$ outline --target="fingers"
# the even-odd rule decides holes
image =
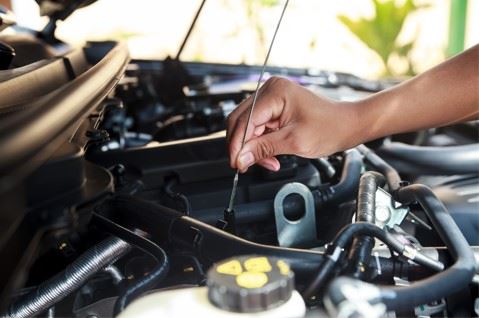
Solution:
[[[226,137],[228,142],[230,141],[232,133],[233,133],[238,118],[245,110],[249,110],[251,106],[253,99],[254,95],[250,95],[250,96],[241,102],[229,115],[227,119],[227,135]]]
[[[278,171],[280,168],[280,164],[277,158],[273,157],[269,158],[263,159],[257,162],[257,164],[262,166],[267,169],[273,171]]]
[[[291,148],[291,127],[284,127],[284,128],[253,138],[246,142],[243,148],[240,152],[235,166],[239,168],[241,172],[245,172],[247,168],[256,163],[258,163],[270,170],[276,171],[280,168],[278,160],[274,156],[281,154],[287,154],[289,149]]]
[[[230,164],[234,169],[236,166],[239,151],[241,150],[245,130],[247,129],[246,134],[245,141],[249,140],[253,137],[257,137],[272,129],[277,129],[281,126],[279,119],[284,107],[283,99],[279,97],[281,93],[275,89],[276,85],[268,84],[268,81],[258,93],[256,104],[252,114],[250,126],[248,126],[248,120],[250,109],[252,102],[252,96],[239,105],[237,109],[232,113],[228,119],[228,129],[227,136],[229,144],[230,160]]]

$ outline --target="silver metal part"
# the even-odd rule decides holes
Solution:
[[[49,318],[54,318],[55,316],[55,307],[50,307],[47,311],[46,317]]]
[[[343,249],[337,246],[336,246],[332,254],[330,255],[325,255],[335,262],[337,262],[343,251]]]
[[[400,225],[407,215],[410,209],[406,206],[402,206],[392,198],[390,194],[381,188],[378,188],[376,192],[376,219],[375,224],[383,228],[387,227],[392,228],[396,225]]]
[[[228,206],[228,210],[231,211],[233,210],[233,207],[236,195],[238,182],[239,176],[239,170],[237,170],[234,177],[232,189]]]
[[[279,245],[289,247],[296,246],[316,240],[316,223],[314,203],[314,199],[312,194],[308,187],[300,183],[293,182],[285,185],[279,190],[274,199],[274,206],[277,235]],[[298,194],[304,199],[305,207],[304,215],[297,220],[292,221],[285,216],[283,204],[286,197],[292,194]]]
[[[377,273],[378,275],[382,275],[382,270],[379,258],[379,254],[376,252],[373,253],[373,254],[375,258],[376,263]]]
[[[404,249],[402,254],[409,259],[413,260],[415,259],[418,252],[418,250],[413,247],[409,246],[410,245],[405,245]]]
[[[437,248],[433,247],[422,247],[420,250],[421,254],[422,254],[427,257],[436,261],[439,261],[439,253]],[[378,257],[388,258],[392,257],[390,249],[385,246],[376,246],[373,250],[373,254],[380,256]],[[407,245],[408,252],[412,253],[416,253],[414,252],[408,249],[415,249],[412,247]],[[407,253],[405,250],[403,253]],[[417,255],[417,250],[416,252]]]
[[[125,277],[124,276],[118,268],[117,266],[110,264],[103,269],[104,272],[109,274],[115,284],[119,284],[120,282],[124,280]]]
[[[472,280],[472,283],[476,285],[479,285],[479,275],[477,274],[475,274]]]
[[[288,4],[290,0],[286,0],[283,7],[280,17],[277,24],[268,50],[262,68],[259,79],[258,79],[256,87],[253,98],[253,101],[249,111],[248,118],[245,130],[243,135],[241,149],[243,148],[245,143],[248,130],[250,124],[253,111],[256,103],[259,90],[264,74],[268,60],[278,31]],[[233,211],[234,200],[236,195],[239,175],[239,169],[237,169],[234,178],[233,185],[228,206],[228,211]]]
[[[447,318],[447,311],[446,302],[443,298],[439,301],[434,303],[429,304],[425,304],[415,307],[414,311],[416,316],[419,317],[430,317],[437,314],[444,313]]]
[[[326,296],[323,300],[330,317],[348,318],[351,317],[367,317],[376,318],[385,317],[386,307],[383,303],[375,301],[381,297],[379,288],[371,284],[360,281],[354,281],[348,278],[341,277],[341,278],[336,279],[344,281],[341,285],[336,285],[337,289],[334,293],[341,293],[343,300],[337,304],[333,303],[330,297]],[[349,279],[351,283],[346,283]]]

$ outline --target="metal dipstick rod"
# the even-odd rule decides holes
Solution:
[[[254,109],[256,103],[259,90],[265,71],[270,54],[278,31],[280,26],[286,9],[289,2],[289,0],[286,0],[283,7],[279,20],[276,27],[268,50],[262,68],[256,87],[253,98],[253,101],[249,111],[247,123],[246,128],[244,132],[242,142],[241,149],[244,147],[248,130],[251,120]],[[239,169],[237,169],[233,181],[233,185],[228,206],[225,212],[225,220],[229,223],[234,222],[234,212],[233,208],[236,195],[237,191],[239,176]],[[234,230],[234,225],[228,224],[229,228]]]

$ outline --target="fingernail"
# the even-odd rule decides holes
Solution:
[[[247,168],[253,164],[254,162],[254,157],[252,153],[253,152],[247,152],[239,156],[239,164],[242,169]]]
[[[275,170],[275,168],[271,165],[267,164],[269,165],[265,165],[265,167],[266,169],[274,172]]]
[[[275,165],[271,165],[271,170],[276,172],[277,171],[279,170],[279,167]]]
[[[268,163],[264,164],[264,165],[268,170],[275,171],[275,172],[279,170],[275,165]]]

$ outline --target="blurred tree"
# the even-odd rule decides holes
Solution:
[[[268,8],[273,7],[279,4],[280,0],[247,0],[243,3],[245,3],[246,16],[251,25],[253,25],[254,29],[257,33],[259,45],[260,50],[258,56],[261,60],[266,55],[267,45],[265,35],[264,25],[259,13],[261,7],[265,7]]]
[[[405,44],[399,44],[397,39],[408,15],[417,10],[428,7],[427,4],[416,5],[412,0],[406,0],[401,3],[395,0],[372,0],[374,7],[375,15],[372,19],[362,18],[358,20],[353,20],[346,16],[341,15],[337,18],[368,47],[378,54],[384,66],[384,71],[383,76],[402,75],[414,75],[415,73],[413,64],[410,55],[410,53],[414,45],[416,38]],[[391,67],[390,58],[395,55],[398,57],[406,60],[407,64],[407,71],[401,74],[397,74]]]

